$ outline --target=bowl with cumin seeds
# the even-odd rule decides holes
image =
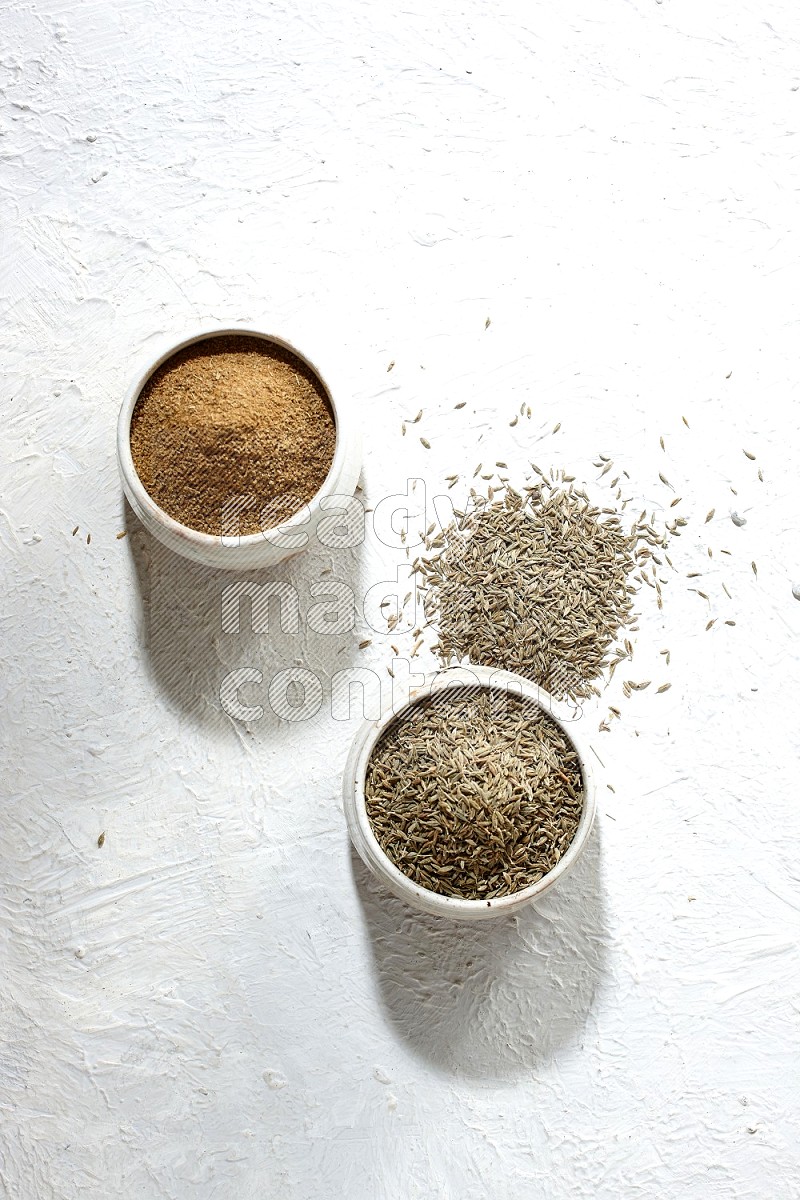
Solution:
[[[506,671],[478,667],[444,669],[427,677],[423,686],[412,691],[406,703],[361,726],[351,748],[343,778],[344,809],[352,844],[369,869],[395,896],[428,913],[466,920],[482,920],[513,912],[544,894],[569,871],[585,847],[594,821],[596,801],[591,769],[564,707],[530,680]]]
[[[319,539],[321,521],[332,527],[355,491],[361,468],[360,432],[346,404],[335,398],[315,364],[284,339],[256,329],[238,326],[203,330],[166,346],[135,378],[122,402],[117,431],[117,453],[123,488],[134,512],[154,536],[175,552],[209,566],[237,569],[271,566],[298,553]]]

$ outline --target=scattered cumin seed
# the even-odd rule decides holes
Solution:
[[[755,561],[751,562],[751,568],[753,573],[757,578],[758,572],[757,565]]]
[[[485,320],[485,323],[484,328],[487,329],[490,327],[491,323],[491,317],[487,316]]]
[[[424,448],[429,449],[431,448],[430,443],[426,438],[420,436],[420,442]]]
[[[79,525],[76,525],[72,531],[72,536],[74,537],[77,533],[79,529]]]
[[[119,531],[116,535],[116,539],[119,540],[125,538],[127,535],[127,530]]]
[[[421,408],[411,423],[413,424],[418,423],[421,419],[423,414],[423,410]]]
[[[404,421],[401,426],[401,432],[402,436],[406,436],[406,424]]]
[[[671,688],[671,683],[664,683],[656,690],[656,694],[660,694],[665,692]]]
[[[97,839],[97,844],[98,848],[102,848],[105,842],[105,836],[106,838],[105,832],[101,832]]]
[[[516,414],[510,422],[509,421],[509,426],[512,427],[516,426],[518,422],[518,417]]]
[[[365,639],[360,642],[358,647],[360,650],[365,648],[372,644],[372,639]]]
[[[764,480],[763,473],[761,469],[758,470],[758,475],[759,481],[764,482]]]
[[[459,410],[466,406],[466,402],[461,402],[457,403],[454,407],[455,410]]]
[[[710,630],[714,624],[715,624],[717,619],[713,618],[707,623],[706,628],[705,626],[706,631]]]
[[[663,436],[660,436],[659,440],[662,451],[665,451],[665,444]]]
[[[684,424],[687,428],[690,428],[689,424],[685,416],[682,416],[682,420]]]
[[[560,430],[561,426],[561,422],[558,422],[553,428],[552,433],[555,434]]]
[[[705,523],[709,523],[713,518],[715,511],[713,507],[707,514],[705,519]]]
[[[736,626],[736,621],[734,620],[730,620],[730,619],[725,621],[726,626]]]
[[[746,457],[751,461],[755,461],[756,456],[747,450],[746,449],[742,451]]]
[[[86,540],[87,545],[91,543],[91,533],[87,533]]]
[[[387,369],[386,368],[387,372],[388,373],[392,371],[395,365],[395,361],[393,360],[388,364]]]

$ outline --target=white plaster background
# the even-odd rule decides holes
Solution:
[[[0,66],[3,660],[0,1191],[11,1198],[330,1198],[753,1198],[800,1195],[798,657],[800,567],[797,422],[800,19],[793,4],[683,0],[573,3],[274,3],[3,3]],[[385,669],[388,641],[357,652],[364,626],[339,638],[225,638],[219,628],[220,577],[163,555],[124,510],[114,459],[114,423],[124,388],[156,340],[207,320],[251,321],[295,339],[358,404],[365,437],[367,493],[373,500],[413,473],[440,489],[445,474],[495,460],[562,464],[582,479],[599,450],[629,470],[636,509],[669,503],[663,470],[695,519],[672,553],[679,572],[658,615],[648,594],[631,677],[655,679],[594,742],[603,760],[598,828],[584,860],[557,894],[515,921],[474,930],[418,919],[375,889],[349,853],[338,792],[351,729],[322,712],[306,726],[265,719],[245,731],[220,714],[215,688],[230,665],[262,665],[268,675],[298,660],[324,675],[352,661]],[[324,569],[362,589],[393,570],[393,555],[372,541],[359,552],[308,557],[283,572],[303,594]],[[430,453],[399,425],[422,406]],[[710,612],[682,576],[704,570]],[[534,419],[508,426],[524,398]],[[731,504],[749,518],[741,530],[728,520]]]

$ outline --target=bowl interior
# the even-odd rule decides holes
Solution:
[[[515,907],[547,891],[572,865],[585,845],[594,817],[595,805],[593,783],[587,761],[574,734],[564,719],[563,706],[530,681],[510,673],[479,667],[437,672],[399,708],[386,710],[381,719],[364,728],[362,740],[355,757],[355,814],[362,840],[360,851],[372,868],[376,868],[397,894],[424,900],[426,907],[455,915],[475,914],[478,909],[500,911]],[[371,755],[384,734],[410,707],[426,701],[432,694],[448,690],[476,693],[480,689],[505,692],[518,696],[535,711],[540,711],[560,729],[576,753],[583,791],[581,816],[571,842],[557,863],[536,882],[520,890],[492,899],[470,899],[442,894],[423,887],[402,872],[383,850],[373,829],[366,809],[366,776]]]
[[[340,470],[343,451],[340,429],[341,416],[331,391],[323,375],[313,362],[293,345],[281,337],[248,327],[233,327],[205,329],[177,342],[170,341],[137,377],[127,392],[120,411],[117,445],[121,471],[134,510],[141,516],[143,511],[179,537],[200,546],[254,546],[306,522],[309,509],[316,507],[329,482]],[[313,498],[296,512],[274,526],[252,533],[230,537],[208,533],[183,524],[160,507],[144,486],[135,465],[130,444],[130,430],[134,411],[144,388],[153,375],[175,355],[191,346],[224,337],[254,338],[271,344],[298,358],[315,377],[329,406],[334,425],[335,443],[333,458],[322,484]]]

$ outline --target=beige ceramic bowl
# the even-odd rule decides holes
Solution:
[[[585,848],[594,821],[596,805],[594,781],[586,754],[582,750],[580,736],[566,709],[531,681],[513,673],[478,666],[441,671],[428,676],[423,686],[412,691],[406,704],[396,708],[388,707],[379,720],[365,722],[354,739],[344,772],[343,797],[345,816],[353,845],[371,872],[396,896],[416,908],[431,914],[472,921],[488,919],[514,912],[545,894],[567,874]],[[466,686],[505,689],[532,701],[551,717],[575,748],[580,764],[584,795],[583,811],[573,840],[558,864],[536,883],[521,891],[491,900],[469,900],[441,895],[418,885],[400,871],[382,850],[372,829],[366,810],[365,781],[369,758],[384,730],[410,706],[448,688],[462,689]]]
[[[280,337],[248,326],[202,328],[190,336],[165,344],[131,383],[120,410],[117,432],[117,455],[123,489],[134,511],[145,527],[163,544],[184,557],[210,566],[241,570],[272,566],[315,544],[318,526],[325,514],[335,508],[339,497],[344,503],[353,497],[361,469],[361,444],[360,431],[348,404],[334,396],[319,369],[298,349]],[[189,528],[172,518],[158,506],[145,489],[135,468],[130,448],[130,430],[133,411],[144,386],[156,370],[176,352],[203,340],[230,335],[240,335],[262,339],[294,354],[316,375],[330,404],[336,427],[335,451],[331,467],[322,487],[303,510],[274,529],[232,538],[212,535]]]

